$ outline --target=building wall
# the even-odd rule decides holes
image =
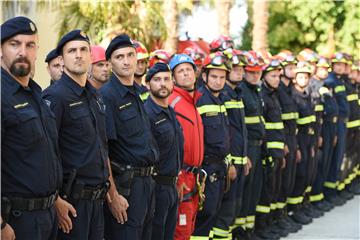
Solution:
[[[50,51],[56,46],[58,39],[58,32],[56,24],[57,22],[57,12],[51,4],[46,4],[41,7],[36,7],[36,1],[14,1],[10,2],[2,2],[1,20],[1,24],[7,19],[11,17],[20,16],[24,16],[28,17],[34,21],[37,26],[38,30],[39,38],[39,46],[35,68],[35,72],[34,79],[43,89],[47,87],[50,82],[50,78],[46,68],[46,64],[44,61],[47,54]]]

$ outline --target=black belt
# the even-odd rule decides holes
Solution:
[[[252,146],[261,146],[262,144],[262,140],[248,140],[248,144]]]
[[[82,189],[78,191],[74,190],[74,192],[72,192],[71,197],[72,198],[75,200],[79,199],[86,200],[101,200],[105,199],[105,197],[109,188],[109,184],[108,182],[98,187],[90,187],[86,186]],[[76,184],[74,184],[73,188],[75,189],[79,189],[81,188],[77,188]]]
[[[141,177],[150,176],[154,174],[154,167],[152,166],[148,167],[133,167],[134,172],[134,176]]]
[[[30,198],[10,197],[3,197],[1,202],[5,201],[4,202],[10,203],[11,207],[10,206],[11,210],[26,211],[45,210],[52,207],[54,204],[58,196],[58,195],[57,191],[56,193],[50,195],[46,197],[40,198]]]
[[[166,185],[175,185],[177,182],[178,177],[176,176],[170,176],[158,175],[154,175],[153,178],[157,184]]]

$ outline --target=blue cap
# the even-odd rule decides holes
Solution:
[[[57,49],[54,49],[52,50],[48,53],[46,57],[45,62],[48,63],[52,60],[58,57],[60,55],[57,53]]]
[[[6,20],[1,26],[1,41],[2,43],[12,37],[16,35],[21,34],[32,35],[37,33],[37,28],[34,22],[28,18],[23,16],[19,16]]]
[[[161,62],[157,62],[156,64],[151,67],[147,73],[145,80],[147,82],[149,82],[155,74],[159,73],[160,72],[169,72],[171,71],[169,65],[166,64]]]
[[[106,60],[109,60],[111,57],[112,52],[120,48],[128,47],[132,47],[136,49],[136,48],[134,41],[127,35],[125,34],[121,34],[119,35],[113,39],[112,40],[106,50],[105,55],[106,56]]]
[[[79,29],[77,29],[72,31],[71,31],[64,35],[60,40],[58,44],[56,49],[58,54],[61,55],[62,50],[66,43],[76,40],[80,40],[88,42],[90,45],[90,40],[86,33]]]
[[[196,67],[196,65],[194,63],[192,58],[186,54],[175,54],[171,59],[169,63],[169,65],[172,71],[174,71],[175,67],[179,65],[180,64],[185,63],[189,63],[193,65],[195,71]]]

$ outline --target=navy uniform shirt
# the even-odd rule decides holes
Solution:
[[[219,159],[224,160],[226,156],[230,153],[230,144],[229,125],[229,121],[227,115],[226,109],[224,103],[224,99],[222,96],[223,93],[220,93],[219,97],[213,96],[208,89],[204,86],[198,90],[203,94],[200,98],[197,103],[197,108],[201,116],[203,122],[204,128],[204,146],[205,162],[207,157]]]
[[[1,192],[3,196],[22,197],[42,197],[47,196],[55,192],[61,186],[62,180],[62,176],[58,148],[57,144],[58,136],[56,128],[55,117],[41,97],[41,88],[31,79],[28,87],[23,87],[7,72],[2,67],[1,72],[1,172],[2,176],[1,185]]]
[[[278,99],[278,90],[273,89],[269,88],[264,81],[261,86],[261,92],[262,98],[264,102],[264,114],[266,134],[265,139],[266,145],[267,155],[277,159],[281,159],[284,157],[285,135],[284,126],[281,115],[282,115],[281,105]]]
[[[242,95],[245,108],[245,121],[248,132],[248,140],[262,140],[265,135],[265,128],[263,118],[263,102],[260,93],[260,86],[251,84],[244,80],[240,83],[240,87],[242,91]]]
[[[230,150],[231,158],[234,164],[239,164],[241,165],[246,164],[247,160],[246,155],[247,157],[247,131],[245,123],[245,118],[244,105],[241,96],[241,90],[238,86],[233,90],[227,83],[224,88],[225,105],[230,125]]]
[[[106,106],[106,121],[110,160],[119,164],[136,166],[137,167],[153,166],[158,161],[159,155],[159,151],[155,140],[151,131],[150,122],[142,102],[137,93],[137,86],[135,85],[130,87],[124,86],[114,74],[112,74],[109,81],[102,87],[100,91],[104,99]]]
[[[298,91],[294,86],[292,89],[292,95],[298,107],[299,117],[297,120],[298,132],[298,139],[303,138],[301,137],[306,137],[307,140],[304,142],[308,142],[312,145],[316,144],[315,143],[315,129],[316,118],[314,108],[312,103],[310,94],[308,90],[305,90],[305,92],[302,92]]]
[[[184,140],[182,130],[180,125],[176,118],[175,111],[170,107],[164,108],[155,103],[151,97],[149,97],[144,105],[147,113],[149,117],[151,125],[151,129],[154,136],[158,145],[160,153],[159,161],[156,167],[158,174],[164,176],[177,176],[179,172],[183,162],[183,158]]]
[[[297,104],[292,96],[292,86],[291,82],[287,87],[281,80],[278,91],[278,96],[282,111],[282,117],[281,115],[284,124],[285,134],[293,136],[296,135],[297,129],[297,125],[296,120],[297,120],[299,116]]]
[[[334,72],[331,72],[327,78],[324,83],[326,87],[332,89],[338,104],[339,110],[339,117],[341,117],[343,121],[349,117],[350,113],[350,107],[347,98],[346,88],[342,79],[338,78],[335,74]]]
[[[107,161],[108,155],[106,139],[105,116],[105,106],[99,95],[88,81],[84,88],[79,85],[66,74],[64,73],[60,80],[43,91],[43,97],[50,106],[56,117],[57,128],[59,133],[59,146],[65,180],[73,168],[77,170],[76,179],[87,185],[93,186],[104,183],[108,178],[109,175]]]

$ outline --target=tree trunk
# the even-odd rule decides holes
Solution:
[[[218,19],[219,29],[219,33],[222,35],[230,36],[230,11],[233,4],[233,1],[231,0],[218,0],[216,1],[215,2],[215,6],[217,10]]]
[[[171,53],[171,54],[176,53],[177,49],[178,41],[178,13],[176,0],[165,0],[164,3],[163,10],[164,8],[164,19],[166,27],[167,37],[164,45],[164,49],[165,49]]]
[[[252,48],[253,50],[258,51],[266,51],[268,47],[267,35],[268,27],[268,19],[269,15],[268,10],[268,2],[263,0],[254,0],[253,3],[253,24],[254,22],[253,30],[252,35],[253,33]]]

